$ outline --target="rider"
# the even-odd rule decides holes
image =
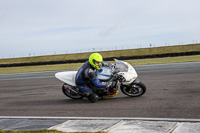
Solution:
[[[97,79],[96,71],[100,69],[102,65],[105,66],[109,66],[113,65],[109,63],[104,61],[103,60],[102,56],[98,53],[94,53],[90,55],[89,60],[86,61],[81,67],[78,72],[76,76],[76,84],[78,89],[79,87],[79,91],[85,95],[88,99],[88,100],[92,102],[96,102],[98,100],[98,96],[92,89],[92,88],[95,89],[95,88],[99,89],[103,89],[108,88],[110,87],[112,83],[110,82],[100,82],[98,78]]]

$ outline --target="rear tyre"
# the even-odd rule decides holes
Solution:
[[[132,97],[138,97],[142,95],[146,92],[146,86],[141,81],[138,83],[134,83],[129,86],[121,86],[121,90],[124,94],[129,96]]]
[[[68,97],[72,98],[73,99],[82,99],[83,97],[84,96],[80,95],[76,89],[76,87],[66,84],[63,84],[62,89],[63,93]]]

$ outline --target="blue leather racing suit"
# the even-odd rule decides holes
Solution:
[[[76,84],[78,89],[79,87],[79,91],[85,93],[91,93],[89,94],[93,93],[93,89],[98,88],[104,88],[109,84],[106,82],[100,82],[98,78],[97,77],[96,72],[97,70],[90,65],[89,61],[86,61],[81,67],[78,72],[76,76]]]

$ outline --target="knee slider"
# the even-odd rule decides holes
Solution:
[[[97,102],[98,100],[98,95],[94,93],[90,93],[89,98],[88,96],[88,100],[92,102],[93,103]]]

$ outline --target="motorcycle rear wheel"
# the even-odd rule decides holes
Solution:
[[[75,87],[72,86],[67,84],[63,84],[62,89],[63,93],[68,97],[72,98],[73,99],[81,99],[84,97],[80,95],[80,93],[79,95],[75,89],[74,91]]]
[[[132,97],[138,97],[142,95],[146,92],[146,86],[141,81],[138,83],[134,83],[130,86],[121,86],[121,90],[124,94],[129,96]]]

